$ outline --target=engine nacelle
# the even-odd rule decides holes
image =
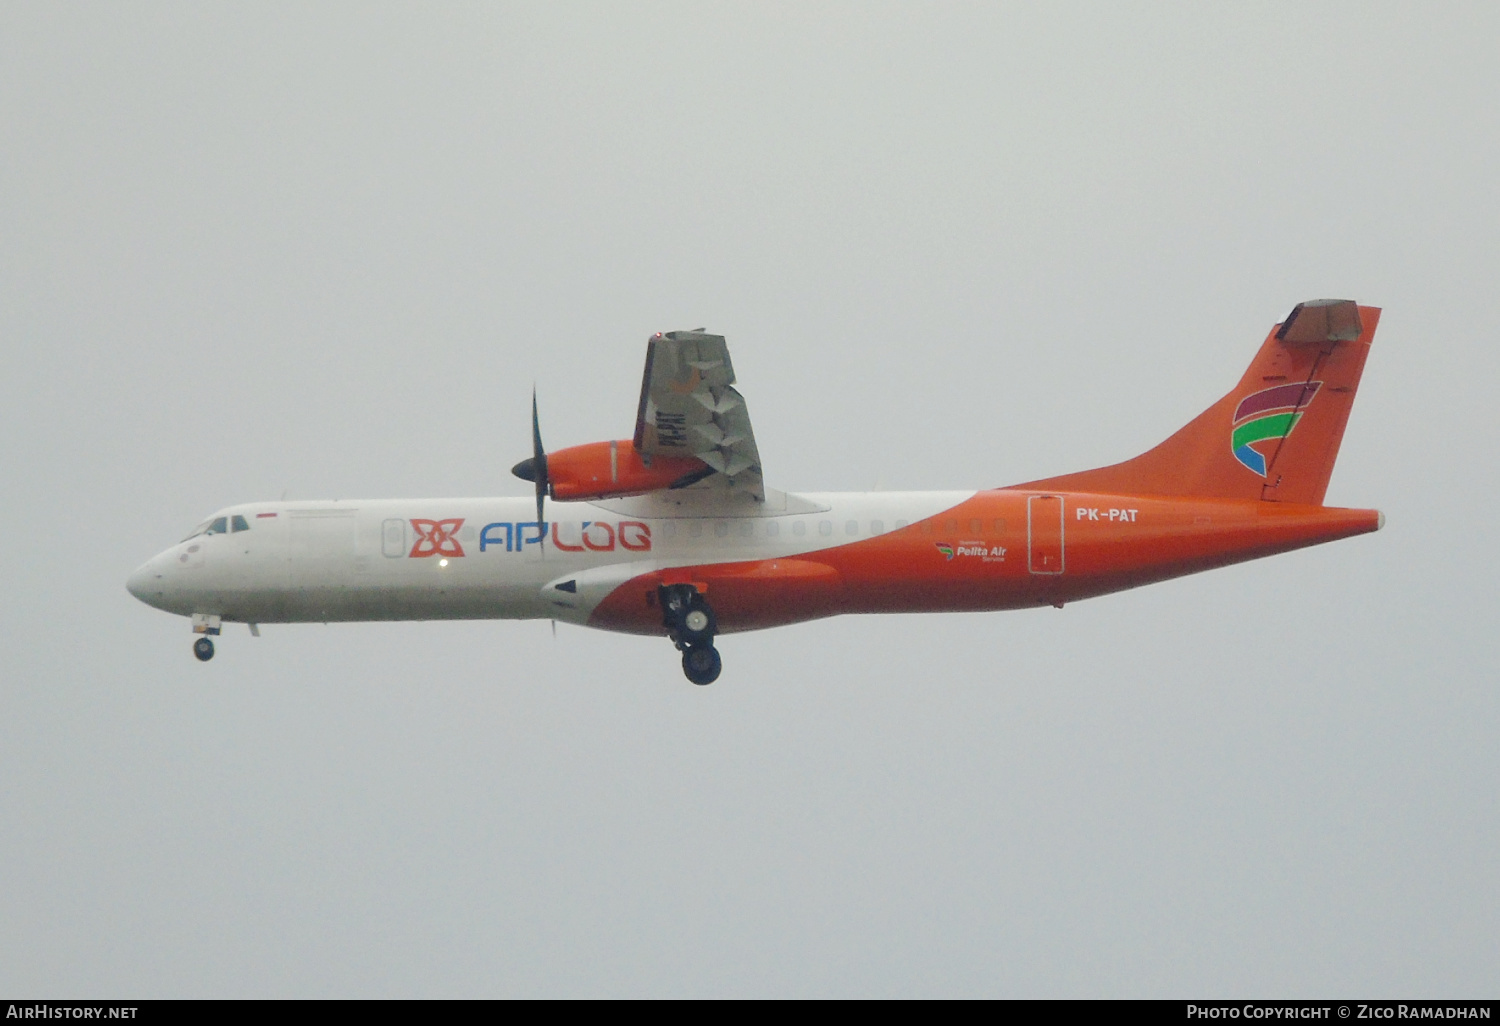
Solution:
[[[630,439],[586,444],[563,449],[546,455],[547,473],[552,498],[563,501],[634,495],[690,483],[713,472],[711,467],[695,457],[653,456],[649,467]]]

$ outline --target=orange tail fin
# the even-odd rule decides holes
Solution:
[[[1273,329],[1237,387],[1170,438],[1140,456],[1115,465],[1022,484],[1017,488],[1268,500],[1320,505],[1322,503],[1381,310],[1346,300],[1320,300],[1299,304],[1283,323]]]

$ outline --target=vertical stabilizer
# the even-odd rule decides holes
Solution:
[[[1270,333],[1237,387],[1166,441],[1138,457],[1111,466],[1018,485],[1013,487],[1141,495],[1194,496],[1322,504],[1380,313],[1378,308],[1362,307],[1350,300],[1317,300],[1300,304]]]

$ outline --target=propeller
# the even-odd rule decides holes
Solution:
[[[533,393],[533,456],[518,463],[511,469],[514,475],[523,480],[534,482],[535,486],[537,513],[537,522],[542,533],[541,544],[545,544],[544,500],[549,490],[547,460],[540,433],[537,397],[535,387]]]

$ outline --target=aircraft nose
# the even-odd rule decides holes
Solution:
[[[126,587],[130,594],[147,604],[155,606],[163,589],[162,575],[156,561],[152,559],[138,568],[127,578]]]

